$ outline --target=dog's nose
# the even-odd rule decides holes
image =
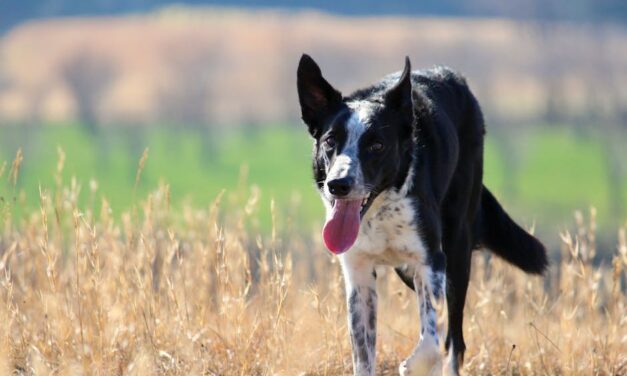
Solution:
[[[335,179],[328,182],[327,183],[328,188],[330,193],[338,197],[342,197],[348,195],[351,190],[353,183],[353,178],[349,177],[345,177],[343,178]]]

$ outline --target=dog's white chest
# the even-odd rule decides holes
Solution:
[[[374,259],[377,264],[396,266],[408,263],[413,264],[424,262],[425,252],[424,242],[421,238],[418,226],[417,209],[411,200],[393,191],[381,193],[363,219],[357,240],[350,252],[360,253]]]

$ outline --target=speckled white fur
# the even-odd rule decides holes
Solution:
[[[409,198],[401,196],[398,192],[391,190],[382,193],[375,199],[363,219],[358,238],[350,252],[354,254],[363,254],[373,258],[376,264],[396,267],[405,264],[421,264],[425,259],[425,248],[420,235],[416,216],[417,210]]]

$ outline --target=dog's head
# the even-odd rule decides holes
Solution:
[[[313,163],[315,181],[328,210],[327,220],[323,232],[325,243],[333,253],[343,253],[356,241],[361,220],[378,194],[392,187],[401,188],[407,173],[407,165],[411,159],[414,118],[410,63],[407,57],[402,74],[390,76],[395,82],[387,87],[384,83],[359,91],[348,97],[344,97],[325,80],[318,65],[307,55],[302,55],[297,74],[297,82],[302,118],[315,141]]]

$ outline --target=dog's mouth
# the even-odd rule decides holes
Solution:
[[[359,231],[361,220],[370,206],[375,197],[373,193],[369,193],[362,198],[350,199],[336,199],[331,201],[332,211],[323,228],[323,237],[325,244],[329,250],[335,254],[340,254],[347,251],[356,241]]]
[[[375,197],[376,199],[376,194],[369,192],[362,201],[360,213],[360,217],[363,218],[365,214],[371,205],[374,199]]]
[[[363,218],[363,217],[370,206],[375,196],[371,193],[370,192],[366,194],[366,195],[361,201],[360,213],[360,217]],[[336,203],[337,199],[331,199],[330,202],[331,202],[331,206],[334,207]],[[361,200],[359,199],[353,199],[349,201],[357,200]],[[340,198],[339,201],[343,201]],[[344,201],[348,201],[350,200],[346,200]]]

